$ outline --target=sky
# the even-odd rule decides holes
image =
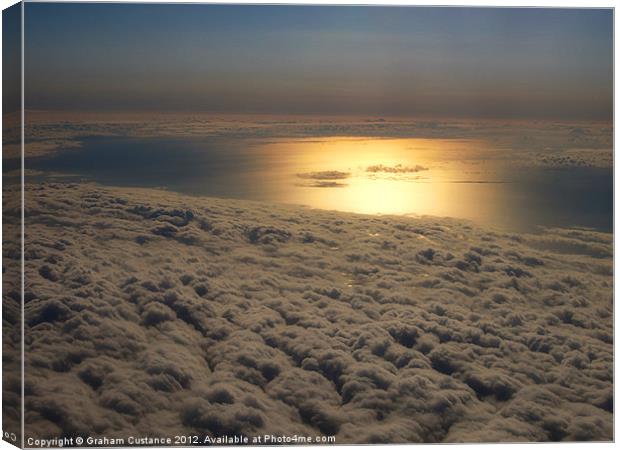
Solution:
[[[11,113],[21,109],[21,4],[18,3],[4,10],[2,17],[3,32],[2,48],[3,78],[2,95],[2,103],[3,113]]]
[[[613,10],[404,7],[250,6],[228,5],[27,3],[25,9],[25,53],[26,105],[27,109],[198,111],[225,113],[301,114],[329,115],[597,120],[611,120],[613,80]]]

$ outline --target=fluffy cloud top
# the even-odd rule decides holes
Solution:
[[[126,190],[82,184],[39,184],[26,187],[26,430],[37,437],[84,434],[123,438],[136,433],[276,434],[335,435],[338,443],[611,440],[613,427],[612,235],[581,230],[551,230],[539,235],[500,234],[451,219],[362,216],[269,204],[190,197],[154,190]],[[18,249],[5,247],[5,259]],[[5,210],[12,211],[9,195]]]

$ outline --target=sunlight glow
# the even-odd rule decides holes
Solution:
[[[493,151],[481,141],[440,139],[388,139],[339,137],[314,139],[284,140],[271,142],[263,150],[279,162],[269,168],[270,175],[287,182],[290,188],[281,190],[278,200],[287,203],[305,204],[316,208],[373,214],[410,214],[466,217],[473,219],[496,214],[489,209],[499,207],[493,200],[502,185],[496,182],[502,169],[498,158],[495,162]],[[479,208],[471,211],[472,198],[479,198]]]

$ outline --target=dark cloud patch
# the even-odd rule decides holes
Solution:
[[[339,188],[349,185],[338,180],[346,180],[351,176],[351,172],[333,171],[322,171],[320,172],[315,172],[301,173],[297,174],[297,177],[304,180],[308,180],[300,186],[320,188]]]
[[[313,172],[303,173],[297,174],[298,177],[303,179],[320,180],[340,180],[349,178],[352,174],[350,172],[346,172],[333,170],[334,171],[327,171]]]
[[[381,173],[398,174],[415,173],[423,171],[430,170],[428,168],[420,165],[410,166],[404,166],[400,164],[393,166],[387,166],[380,164],[378,165],[374,165],[366,167],[366,172],[373,173]]]
[[[321,188],[342,188],[348,186],[348,185],[349,184],[332,181],[323,181],[320,180],[312,182],[306,183],[302,186],[310,187]]]

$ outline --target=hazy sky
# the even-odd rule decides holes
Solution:
[[[595,10],[380,7],[162,5],[27,3],[25,15],[26,41],[26,107],[36,109],[176,110],[292,114],[321,114],[580,119],[611,119],[613,74],[612,55],[613,16],[611,10]]]
[[[21,110],[21,4],[18,3],[4,10],[2,16],[2,31],[3,35],[2,46],[3,79],[2,88],[2,99],[3,113],[9,113]]]

